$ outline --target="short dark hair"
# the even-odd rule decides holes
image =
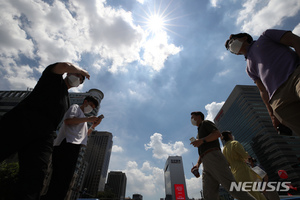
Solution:
[[[98,107],[99,103],[97,99],[95,97],[91,96],[86,96],[84,100],[88,100],[86,101],[91,102],[96,106],[94,107]]]
[[[229,138],[229,135],[232,135],[231,131],[224,131],[220,134],[222,134],[222,140],[224,140],[226,142],[232,139]]]
[[[253,39],[252,36],[247,33],[240,33],[236,34],[231,34],[229,38],[225,43],[226,50],[227,49],[229,48],[228,44],[231,39],[241,38],[246,36],[247,37],[247,41],[249,44],[252,43]]]
[[[195,115],[199,116],[200,115],[202,120],[204,120],[204,114],[202,112],[198,111],[195,111],[191,113],[191,115]]]

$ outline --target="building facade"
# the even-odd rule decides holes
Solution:
[[[125,199],[126,189],[127,179],[126,174],[120,171],[110,171],[108,175],[107,182],[105,186],[105,191],[108,191],[113,193],[116,195],[114,199],[119,200],[123,200]]]
[[[291,177],[292,184],[296,186],[299,185],[300,168],[295,168],[297,161],[299,164],[300,153],[299,136],[293,136],[279,135],[273,126],[271,119],[265,106],[260,96],[259,89],[255,86],[251,86],[237,85],[233,90],[215,118],[214,121],[216,125],[221,132],[227,130],[232,132],[236,140],[242,144],[251,157],[256,158],[267,173],[270,181],[282,181],[278,175],[278,170],[283,169],[287,170]]]
[[[182,158],[181,156],[169,156],[165,164],[164,170],[165,190],[166,196],[166,200],[187,200],[189,199],[187,195],[186,185],[184,171],[183,165]]]

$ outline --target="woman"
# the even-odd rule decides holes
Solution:
[[[223,153],[227,160],[231,168],[231,171],[235,178],[237,182],[255,182],[256,180],[254,174],[254,173],[246,163],[245,161],[250,157],[243,147],[238,141],[234,140],[233,136],[230,131],[226,131],[222,132],[222,138],[225,142]],[[258,191],[250,191],[248,192],[258,200],[266,200],[266,199],[263,194],[262,194]]]

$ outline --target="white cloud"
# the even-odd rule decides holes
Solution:
[[[134,161],[128,161],[127,164],[126,169],[123,171],[126,173],[127,181],[127,186],[126,190],[132,192],[128,194],[134,193],[138,193],[143,195],[145,199],[151,199],[155,193],[159,194],[161,197],[165,196],[164,191],[162,188],[164,188],[164,176],[163,169],[157,168],[158,167],[153,167],[147,162],[143,163],[143,168],[139,169],[138,164]],[[150,173],[149,174],[144,171],[150,171]]]
[[[300,8],[300,0],[288,0],[290,1],[275,0],[269,1],[265,6],[260,0],[247,0],[243,5],[244,9],[240,11],[237,21],[238,24],[242,23],[242,30],[256,36],[260,35],[263,31],[269,28],[282,25],[282,23],[286,18],[295,16],[299,12]],[[258,9],[258,5],[261,8],[263,4],[263,9]]]
[[[142,65],[147,65],[152,66],[152,67],[155,71],[159,71],[164,67],[164,63],[167,59],[169,56],[174,55],[180,52],[182,49],[181,47],[177,47],[173,44],[168,44],[168,36],[166,32],[162,31],[158,33],[154,37],[146,41],[144,45],[143,46],[144,49],[143,60],[141,60]]]
[[[144,0],[138,0],[136,1],[142,4],[144,4]]]
[[[40,0],[33,1],[23,0],[17,1],[0,1],[0,15],[1,19],[0,28],[0,54],[1,60],[12,58],[18,60],[20,55],[24,56],[32,60],[38,60],[40,66],[45,66],[58,61],[68,61],[76,63],[80,61],[82,54],[92,54],[94,59],[89,61],[93,70],[105,69],[113,73],[121,71],[127,71],[128,64],[138,62],[157,71],[162,69],[167,58],[180,52],[181,48],[176,46],[168,41],[169,39],[167,33],[162,34],[147,41],[148,33],[139,26],[135,25],[132,17],[132,13],[121,8],[113,8],[107,5],[105,0],[88,0],[84,1],[76,0],[66,3],[59,1],[54,1],[52,5]],[[10,68],[13,62],[5,64],[5,68]],[[143,52],[142,59],[139,55]],[[28,76],[23,77],[28,81]]]
[[[115,145],[113,145],[112,150],[112,152],[116,153],[119,152],[123,152],[124,151],[122,147]]]
[[[297,35],[300,36],[300,22],[294,29],[292,32]]]
[[[198,177],[200,178],[193,177],[190,179],[186,179],[186,184],[188,196],[190,198],[200,199],[201,195],[200,196],[200,192],[202,189],[202,176]]]
[[[170,156],[180,156],[188,151],[184,146],[183,142],[179,141],[177,141],[173,144],[170,143],[166,144],[162,142],[162,134],[158,133],[154,133],[150,138],[150,142],[149,143],[144,145],[146,150],[151,149],[152,149],[153,155],[154,158],[161,159],[167,159],[169,155]]]
[[[216,74],[220,77],[225,76],[229,73],[230,73],[231,70],[229,69],[227,69],[218,73]]]
[[[220,7],[219,4],[221,0],[210,0],[211,6],[214,7]]]
[[[211,104],[207,104],[205,107],[205,110],[206,108],[208,114],[206,118],[208,120],[213,121],[215,116],[216,116],[219,111],[223,105],[224,103],[224,101],[220,103],[212,102]]]

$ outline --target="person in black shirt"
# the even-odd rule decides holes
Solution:
[[[69,106],[69,102],[68,89],[78,86],[83,83],[86,76],[89,80],[90,76],[88,72],[70,63],[64,62],[49,65],[45,70],[32,92],[22,101],[16,106],[2,117],[0,121],[0,163],[17,152],[19,160],[19,182],[16,193],[16,199],[21,200],[38,200],[40,197],[40,193],[43,186],[43,182],[48,166],[48,162],[53,150],[53,142],[57,128]],[[67,76],[63,79],[63,73],[67,73]]]
[[[226,159],[220,150],[220,145],[218,139],[221,135],[220,131],[217,128],[213,122],[204,119],[204,115],[201,111],[191,112],[191,121],[192,125],[197,126],[198,130],[197,139],[191,143],[194,147],[198,148],[198,152],[199,156],[197,163],[191,170],[192,172],[199,169],[201,162],[203,165],[202,182],[204,199],[209,200],[215,200],[219,199],[219,185],[221,184],[231,195],[237,199],[244,200],[255,200],[255,198],[245,191],[240,191],[234,190],[230,191],[230,187],[232,183],[236,181],[233,175],[230,170],[228,163]]]

